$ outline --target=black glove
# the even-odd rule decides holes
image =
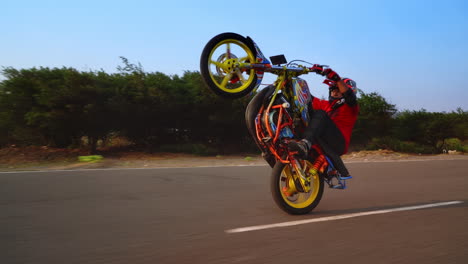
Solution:
[[[326,76],[329,79],[336,82],[337,81],[341,80],[341,78],[336,72],[329,68],[328,68],[324,70],[323,69],[322,75]]]

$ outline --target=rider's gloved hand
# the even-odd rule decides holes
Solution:
[[[313,67],[310,68],[311,72],[316,72],[314,73],[322,74],[323,70],[323,66],[318,64],[314,64]]]
[[[323,69],[322,75],[326,76],[329,79],[336,82],[337,81],[341,80],[341,78],[336,72],[329,68],[328,68],[324,70]]]

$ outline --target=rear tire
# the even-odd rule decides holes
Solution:
[[[281,209],[290,214],[297,215],[306,214],[313,210],[319,203],[322,197],[324,189],[324,180],[322,175],[318,174],[314,176],[312,175],[307,175],[312,178],[310,184],[311,190],[307,193],[297,191],[296,194],[289,196],[284,193],[283,189],[290,181],[290,177],[292,177],[291,165],[277,162],[272,170],[270,186],[272,195],[275,202]],[[310,160],[305,161],[307,165],[306,168],[310,167],[312,163]]]

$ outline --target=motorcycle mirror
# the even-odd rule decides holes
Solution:
[[[277,65],[286,64],[287,62],[287,61],[284,55],[282,53],[281,55],[271,56],[270,58],[271,62],[273,65]]]

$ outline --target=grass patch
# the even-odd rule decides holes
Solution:
[[[78,159],[80,162],[98,162],[102,160],[104,158],[100,155],[90,155],[88,156],[79,156]]]

